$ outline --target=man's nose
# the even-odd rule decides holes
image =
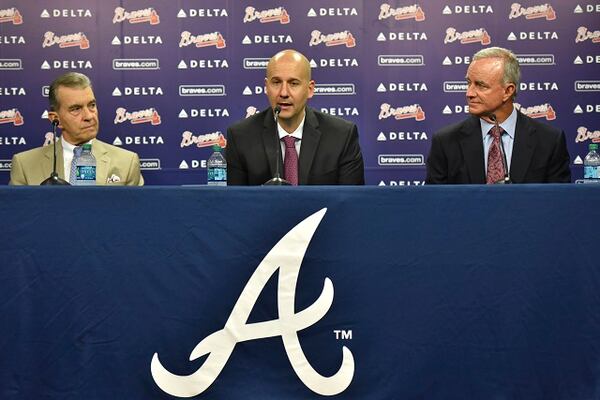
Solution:
[[[284,82],[281,87],[280,93],[279,95],[284,98],[288,97],[288,88],[287,83]]]
[[[467,87],[466,96],[467,98],[471,98],[476,96],[475,95],[472,85],[468,85]]]

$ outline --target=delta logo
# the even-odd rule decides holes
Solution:
[[[214,46],[218,49],[222,49],[226,47],[226,42],[220,32],[215,32],[206,34],[196,35],[192,35],[189,31],[185,31],[181,33],[181,39],[178,47],[184,47],[188,46],[192,44],[199,48],[204,47]]]
[[[593,44],[594,43],[600,43],[600,30],[597,30],[593,32],[590,32],[587,27],[582,26],[580,27],[579,27],[577,31],[577,35],[575,41],[577,43],[583,42],[587,40],[591,40]]]
[[[57,45],[61,48],[78,47],[83,50],[88,49],[90,46],[89,41],[84,33],[80,32],[72,34],[67,35],[57,36],[53,31],[47,31],[44,36],[44,40],[42,46],[44,48],[53,46]]]
[[[13,109],[2,111],[0,111],[0,124],[7,124],[11,123],[15,126],[20,126],[24,124],[24,120],[18,109],[14,108]]]
[[[556,113],[552,106],[548,103],[543,104],[529,107],[524,107],[517,103],[514,104],[519,110],[522,113],[532,118],[544,118],[547,120],[556,120]]]
[[[388,118],[392,116],[397,120],[408,119],[413,118],[417,121],[422,121],[426,119],[424,112],[419,104],[413,104],[413,105],[395,108],[391,107],[391,105],[387,103],[383,103],[380,108],[380,112],[378,118],[379,120]]]
[[[356,41],[352,33],[346,30],[341,32],[326,35],[322,34],[319,30],[313,30],[311,34],[311,39],[308,46],[316,46],[324,42],[327,47],[342,45],[344,45],[350,49],[356,45]]]
[[[150,108],[134,112],[128,112],[124,107],[119,107],[116,111],[116,115],[114,120],[114,124],[119,124],[124,122],[129,121],[133,124],[151,123],[151,125],[161,125],[161,118],[158,112],[155,108]]]
[[[149,22],[151,26],[152,25],[156,25],[160,23],[160,18],[156,10],[152,7],[144,9],[129,12],[121,7],[116,7],[113,19],[113,24],[122,22],[127,20],[131,24],[136,24]]]
[[[244,23],[252,22],[258,19],[260,23],[278,22],[281,24],[288,24],[290,21],[290,17],[285,8],[281,7],[259,11],[257,11],[253,6],[248,6],[245,10],[245,14],[243,20]]]
[[[190,146],[194,144],[199,148],[208,147],[215,145],[219,145],[221,148],[225,148],[227,141],[221,131],[195,136],[192,132],[188,131],[184,131],[182,135],[182,140],[180,146],[181,148]]]
[[[457,32],[455,28],[449,27],[446,31],[446,35],[444,40],[444,44],[451,43],[459,40],[461,44],[479,43],[482,45],[488,45],[491,43],[491,39],[487,31],[483,28],[468,31],[460,32],[462,33]]]
[[[547,4],[539,5],[538,6],[524,7],[518,3],[512,3],[511,10],[509,15],[509,19],[514,19],[523,16],[528,20],[533,19],[545,18],[547,20],[556,20],[556,13],[551,5]]]
[[[575,142],[578,143],[590,140],[594,143],[600,143],[600,132],[599,130],[593,131],[588,130],[587,128],[582,126],[577,129],[577,136]]]
[[[425,14],[422,9],[418,4],[403,7],[393,8],[387,3],[383,3],[380,7],[380,13],[378,17],[379,21],[393,16],[395,20],[399,20],[414,19],[419,22],[424,21],[425,19]]]
[[[20,13],[17,8],[12,7],[12,8],[0,10],[0,23],[8,23],[12,22],[13,25],[19,25],[23,23],[23,19],[21,14]]]

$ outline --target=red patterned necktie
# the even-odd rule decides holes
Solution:
[[[297,139],[290,135],[283,137],[283,140],[285,144],[285,150],[284,169],[285,179],[293,185],[298,185],[298,155],[296,150],[295,143]]]
[[[488,155],[487,178],[486,180],[487,184],[493,184],[504,179],[505,173],[500,146],[500,142],[503,130],[499,127],[494,126],[490,129],[489,133],[493,138],[492,144],[490,145]]]

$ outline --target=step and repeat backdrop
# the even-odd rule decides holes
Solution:
[[[464,75],[473,53],[486,46],[503,46],[517,53],[523,69],[517,102],[525,114],[565,129],[572,161],[573,179],[579,180],[588,144],[600,139],[600,1],[476,1],[472,2],[434,1],[421,2],[358,0],[263,1],[183,0],[120,1],[58,0],[44,2],[0,0],[0,183],[8,183],[12,154],[51,143],[51,128],[47,118],[48,83],[66,71],[81,71],[92,78],[99,106],[101,125],[99,139],[138,152],[147,184],[205,184],[205,165],[213,143],[225,143],[226,126],[264,109],[268,105],[263,84],[267,59],[280,50],[291,47],[304,53],[312,64],[317,93],[308,104],[323,111],[358,123],[368,185],[423,185],[426,158],[434,131],[467,116]]]

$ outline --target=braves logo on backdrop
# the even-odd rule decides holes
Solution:
[[[354,37],[350,31],[344,31],[340,32],[326,35],[322,34],[319,30],[313,30],[311,34],[311,39],[309,43],[310,46],[316,46],[322,43],[329,47],[330,46],[344,45],[349,48],[355,46],[356,42]]]
[[[11,123],[15,126],[20,126],[24,124],[24,120],[18,109],[14,108],[13,109],[2,111],[0,111],[0,124],[4,124]]]
[[[259,11],[257,11],[253,6],[248,6],[245,10],[245,14],[243,20],[244,23],[252,22],[258,19],[260,23],[278,22],[278,21],[282,24],[288,24],[290,21],[290,17],[285,8],[281,7]]]
[[[446,31],[446,35],[444,40],[444,44],[451,43],[459,40],[461,44],[477,43],[481,43],[483,45],[487,45],[491,43],[491,39],[487,31],[483,28],[467,31],[461,32],[457,32],[455,28],[449,27]]]
[[[207,34],[196,35],[192,35],[189,31],[185,31],[181,33],[181,37],[179,47],[185,47],[193,44],[197,47],[205,47],[214,46],[218,49],[222,49],[226,47],[226,42],[220,32],[215,32]]]
[[[556,20],[556,13],[551,5],[547,4],[539,5],[538,6],[524,7],[518,3],[512,3],[511,10],[509,15],[509,19],[517,18],[523,16],[527,19],[531,19],[544,18],[547,20]]]
[[[591,140],[594,143],[600,143],[600,130],[592,131],[585,127],[582,126],[577,129],[577,134],[575,142],[578,143],[583,142],[587,140]]]
[[[135,24],[148,22],[152,25],[160,24],[160,18],[156,10],[152,7],[144,9],[128,12],[122,7],[116,7],[113,19],[113,24],[122,22],[127,20],[131,24]]]
[[[523,107],[519,104],[515,102],[515,106],[519,109],[519,111],[528,116],[532,118],[544,118],[547,120],[556,120],[556,113],[552,106],[547,103],[535,106],[527,107]]]
[[[151,108],[134,112],[128,112],[124,107],[119,107],[116,111],[116,115],[114,120],[114,124],[117,124],[129,121],[133,124],[150,123],[153,125],[161,125],[161,118],[158,112],[155,108]]]
[[[327,210],[324,208],[303,220],[286,234],[271,250],[260,263],[243,290],[222,330],[217,331],[205,338],[192,350],[189,358],[190,362],[206,355],[207,357],[202,366],[194,373],[186,376],[176,375],[166,370],[155,352],[151,364],[151,372],[155,382],[166,393],[180,397],[192,397],[204,392],[216,380],[232,353],[237,343],[245,341],[280,336],[292,367],[301,381],[310,389],[319,395],[330,396],[343,392],[350,384],[353,378],[355,366],[352,353],[345,345],[342,350],[343,356],[341,366],[335,374],[328,377],[320,375],[311,365],[303,351],[298,336],[298,331],[308,328],[324,317],[333,303],[334,293],[333,284],[329,278],[325,278],[321,294],[313,304],[298,313],[294,311],[297,280],[302,261],[311,239]],[[269,280],[279,269],[278,300],[279,319],[254,323],[246,323],[261,292]]]
[[[19,25],[23,23],[23,19],[22,16],[18,10],[14,7],[6,9],[4,9],[0,10],[0,23],[12,22],[13,25]]]
[[[190,146],[194,144],[199,148],[212,146],[216,144],[220,146],[221,148],[225,148],[227,141],[221,131],[219,131],[207,134],[195,136],[192,132],[188,131],[182,132],[182,140],[179,147],[186,147]]]
[[[57,36],[53,31],[47,31],[44,36],[44,40],[42,46],[44,48],[53,46],[58,44],[59,48],[78,47],[81,49],[88,49],[90,46],[89,41],[84,33],[80,32],[72,34],[67,35]]]
[[[600,30],[594,31],[593,32],[589,31],[587,27],[582,26],[577,29],[577,35],[575,41],[576,43],[583,42],[587,40],[591,40],[594,43],[600,43]]]
[[[397,120],[413,118],[417,121],[425,120],[425,113],[419,104],[415,104],[408,106],[393,108],[389,103],[383,103],[380,107],[380,112],[378,118],[379,120],[388,118],[392,115]]]
[[[256,107],[252,106],[248,106],[246,110],[246,113],[245,118],[247,118],[260,112]]]
[[[378,17],[379,21],[380,20],[386,19],[392,16],[397,20],[414,19],[420,22],[425,20],[425,14],[422,9],[418,4],[403,7],[393,8],[387,3],[383,3],[380,7],[380,13]]]

